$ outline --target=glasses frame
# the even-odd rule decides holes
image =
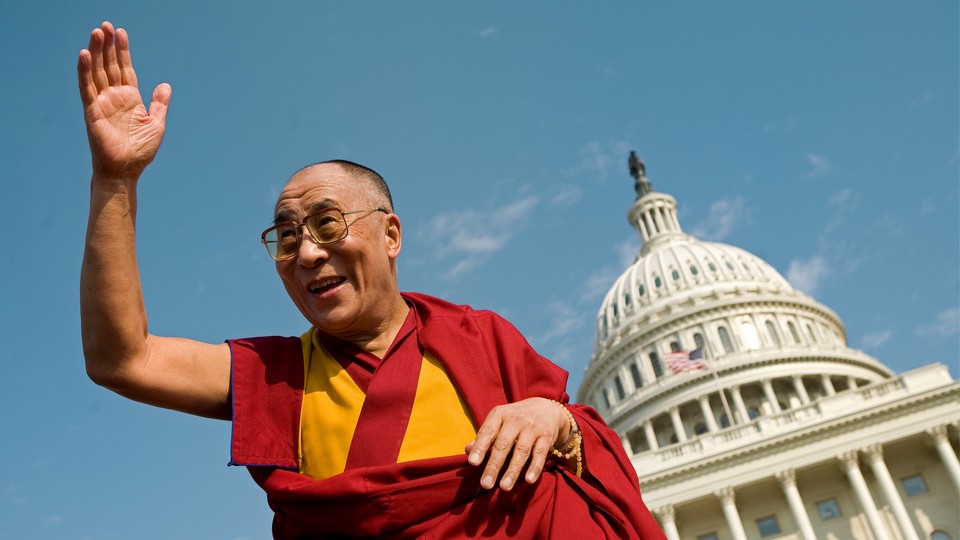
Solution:
[[[279,223],[263,231],[261,235],[261,242],[267,251],[269,256],[275,261],[283,261],[292,259],[296,257],[302,244],[305,230],[311,241],[318,245],[328,245],[344,240],[349,234],[349,224],[345,216],[360,213],[377,211],[389,214],[388,210],[381,207],[366,209],[343,211],[336,207],[327,207],[307,215],[300,222],[290,221]],[[307,225],[307,221],[315,216],[331,212],[332,211],[339,213],[343,219],[344,229],[343,233],[338,239],[327,241],[319,241],[315,238]],[[296,250],[292,251],[290,255],[282,257],[274,256],[267,243],[266,236],[273,231],[294,224],[297,235],[296,240]]]

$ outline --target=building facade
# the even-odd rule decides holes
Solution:
[[[675,198],[653,190],[642,162],[630,155],[637,196],[627,216],[643,241],[640,253],[609,290],[598,313],[594,350],[576,400],[595,407],[619,434],[640,478],[644,497],[670,540],[823,539],[908,540],[960,540],[960,462],[956,451],[960,424],[960,387],[943,364],[933,364],[898,375],[867,354],[847,346],[845,328],[834,311],[795,289],[765,261],[735,246],[697,240],[681,231]]]

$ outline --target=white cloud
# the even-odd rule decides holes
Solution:
[[[924,94],[917,98],[911,101],[909,105],[910,108],[917,108],[926,105],[935,101],[940,95],[939,91],[931,90],[927,90]]]
[[[940,312],[937,316],[936,321],[929,324],[923,325],[916,327],[914,332],[917,336],[924,337],[932,336],[935,337],[949,337],[960,333],[960,308],[954,307]]]
[[[888,341],[892,336],[892,331],[888,329],[878,332],[864,335],[861,340],[864,348],[871,349],[879,347]]]
[[[639,238],[635,236],[618,243],[615,247],[618,256],[618,260],[621,268],[625,268],[631,265],[635,262],[641,248]]]
[[[813,168],[806,174],[806,177],[817,177],[825,175],[829,172],[834,169],[834,165],[824,156],[812,153],[808,153],[806,156],[807,163]]]
[[[582,197],[582,189],[576,186],[568,185],[561,188],[550,200],[550,204],[556,206],[568,206],[577,202],[579,202]]]
[[[727,198],[714,202],[710,207],[708,216],[693,226],[690,233],[700,239],[716,241],[726,238],[732,231],[737,221],[746,216],[744,208],[745,204],[742,197],[738,196],[733,198]]]
[[[824,257],[817,255],[805,260],[798,259],[791,261],[786,276],[789,282],[796,288],[812,296],[819,288],[823,280],[829,274],[829,267]]]
[[[845,223],[847,215],[851,212],[855,210],[859,203],[859,196],[850,187],[834,193],[828,199],[828,207],[834,210],[833,215],[828,218],[825,224],[825,233],[830,233],[838,229]]]
[[[503,248],[513,236],[524,228],[532,211],[539,202],[538,196],[526,195],[508,204],[489,211],[480,211],[470,210],[458,212],[449,212],[436,216],[426,228],[428,238],[437,248],[436,254],[439,259],[453,258],[452,266],[446,275],[450,278],[454,278],[475,268],[481,264],[492,254]]]
[[[551,313],[551,323],[550,328],[546,333],[542,335],[538,341],[543,344],[548,344],[553,340],[568,336],[575,330],[581,327],[589,316],[588,312],[582,309],[574,307],[564,302],[556,301],[551,303],[547,306],[547,310]]]
[[[580,301],[586,303],[594,302],[607,293],[613,283],[620,274],[620,270],[612,266],[608,266],[595,271],[588,277],[581,295]]]
[[[616,141],[603,143],[595,141],[586,144],[578,150],[580,162],[574,169],[566,172],[572,176],[586,176],[588,180],[597,180],[606,178],[613,171],[622,170],[623,176],[627,178],[627,158],[629,151],[628,143],[621,141]]]
[[[480,34],[479,34],[481,38],[485,39],[489,38],[494,37],[499,33],[496,28],[492,26],[489,26],[481,30]]]

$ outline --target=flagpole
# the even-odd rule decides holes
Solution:
[[[717,385],[718,390],[724,409],[729,421],[731,428],[734,424],[734,418],[732,414],[726,398],[724,389],[721,383],[716,369],[712,366],[708,366],[711,370]],[[713,364],[712,346],[705,342],[705,353],[709,353],[710,357],[711,357],[710,364]],[[722,425],[720,429],[723,429]]]

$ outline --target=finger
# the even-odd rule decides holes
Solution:
[[[103,63],[108,83],[115,86],[121,84],[121,77],[120,68],[118,63],[115,42],[115,33],[113,25],[105,20],[101,27],[104,34]]]
[[[537,438],[530,430],[525,430],[519,434],[513,446],[510,460],[508,466],[501,479],[500,487],[506,491],[511,490],[522,471],[523,467],[527,464]]]
[[[84,49],[80,51],[78,62],[78,80],[81,99],[85,108],[96,99],[98,92],[92,78],[92,60],[90,51]]]
[[[116,38],[117,58],[121,74],[121,78],[122,84],[131,86],[138,87],[136,75],[133,66],[129,46],[129,37],[126,31],[119,27],[116,31]]]
[[[501,428],[491,448],[485,469],[481,479],[481,486],[488,489],[493,488],[505,462],[517,439],[519,430],[509,424],[505,424]]]
[[[501,417],[494,408],[478,430],[476,439],[467,445],[468,461],[471,465],[477,465],[481,464],[489,448],[500,429],[501,423]]]
[[[151,100],[148,113],[150,117],[154,119],[162,125],[165,125],[165,121],[172,93],[172,87],[167,83],[161,83],[154,89]]]
[[[104,36],[101,28],[97,28],[92,31],[88,48],[91,54],[91,77],[98,91],[102,91],[108,87],[108,81],[103,66],[103,48]]]
[[[529,483],[533,483],[537,481],[542,473],[544,467],[552,445],[548,437],[544,436],[537,439],[532,455],[525,479]]]

